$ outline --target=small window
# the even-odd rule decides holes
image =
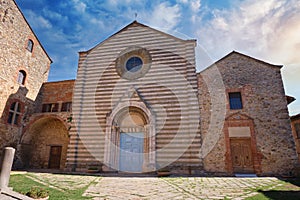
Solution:
[[[70,112],[71,111],[72,103],[73,102],[64,102],[66,103],[62,103],[61,112]]]
[[[15,102],[11,104],[9,111],[8,120],[6,121],[10,124],[14,124],[17,125],[18,123],[19,118],[21,114],[20,109],[21,111],[19,102]]]
[[[42,107],[42,112],[58,112],[58,103],[53,103],[49,104],[43,104]]]
[[[24,85],[25,83],[26,76],[26,72],[24,70],[20,70],[18,73],[18,76],[17,81],[20,85]]]
[[[297,138],[300,139],[300,123],[295,123],[294,126]]]
[[[27,45],[26,49],[30,52],[34,51],[33,50],[33,46],[34,44],[32,40],[30,38],[27,43]]]
[[[232,92],[234,93],[229,93],[229,97],[230,109],[241,109],[243,108],[241,94],[240,92]]]
[[[134,72],[136,72],[142,68],[143,62],[141,58],[134,56],[136,57],[132,57],[128,59],[126,63],[126,67],[127,71]]]

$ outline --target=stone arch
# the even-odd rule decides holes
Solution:
[[[64,169],[66,160],[67,150],[68,145],[69,141],[68,129],[66,125],[62,119],[58,116],[41,116],[29,122],[28,128],[24,132],[21,138],[20,144],[21,159],[25,168],[47,168]]]
[[[142,168],[140,172],[146,172],[155,171],[156,167],[155,154],[156,147],[155,146],[155,118],[151,111],[147,107],[143,102],[139,102],[127,101],[129,102],[120,103],[115,107],[107,118],[106,139],[105,146],[104,163],[108,168],[107,170],[115,170],[119,171],[120,162],[119,158],[120,148],[120,137],[121,133],[134,132],[144,133],[143,138],[143,161]]]

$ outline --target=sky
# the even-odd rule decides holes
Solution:
[[[297,100],[288,106],[290,115],[300,114],[300,0],[294,0],[173,0],[166,1],[156,0],[55,0],[16,0],[17,3],[37,36],[53,61],[49,76],[49,81],[56,81],[76,78],[79,51],[87,51],[136,19],[139,22],[183,39],[197,39],[196,58],[198,72],[234,50],[273,64],[279,64],[285,66],[281,69],[286,94],[295,97]]]

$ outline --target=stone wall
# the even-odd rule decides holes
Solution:
[[[130,101],[130,105],[141,106],[141,101],[155,116],[155,122],[148,124],[155,135],[154,147],[149,144],[144,139],[144,143],[156,149],[155,153],[156,167],[171,165],[170,170],[175,172],[188,173],[195,173],[202,169],[202,162],[199,157],[200,144],[199,109],[197,93],[197,79],[195,71],[195,40],[182,40],[156,30],[135,21],[120,31],[87,52],[80,52],[77,77],[74,89],[73,114],[76,124],[72,128],[67,161],[70,169],[75,165],[78,171],[85,167],[84,163],[99,161],[111,166],[113,162],[116,171],[119,151],[115,150],[109,155],[109,145],[110,130],[116,127],[107,119],[117,106],[127,104],[129,109],[129,102],[124,100],[134,92],[139,94],[140,101]],[[135,55],[143,59],[144,64],[137,73],[128,73],[125,68],[125,62],[131,55]],[[78,134],[83,143],[79,142]],[[76,163],[82,163],[81,167]],[[120,141],[116,140],[118,146]]]
[[[0,48],[0,109],[1,116],[0,125],[0,151],[1,153],[4,146],[16,146],[21,135],[24,123],[28,117],[28,115],[34,111],[34,102],[43,82],[47,81],[51,61],[33,32],[16,4],[13,0],[4,0],[0,2],[0,39],[1,43]],[[21,107],[21,115],[16,126],[7,123],[9,108],[12,102],[19,102]],[[20,85],[17,81],[19,70],[23,70],[26,74],[25,83]],[[26,49],[29,38],[34,44],[32,53]]]
[[[42,88],[41,92],[43,96],[43,103],[51,103],[60,101],[67,102],[72,102],[73,95],[73,91],[74,85],[75,80],[63,80],[65,81],[51,82],[44,83]]]
[[[38,113],[42,111],[42,104],[58,103],[59,105],[58,111],[62,110],[61,109],[62,103],[68,102],[72,102],[74,85],[75,80],[63,80],[65,81],[49,82],[44,83],[40,91],[38,96],[39,102],[36,107],[36,112],[38,112]]]
[[[291,131],[286,101],[280,71],[281,66],[272,65],[235,52],[233,52],[220,60],[209,68],[198,74],[201,118],[201,128],[203,137],[216,134],[216,138],[212,138],[205,143],[212,144],[211,151],[205,154],[204,162],[204,166],[207,171],[225,173],[232,173],[232,167],[229,142],[230,138],[226,138],[226,133],[229,123],[234,120],[235,126],[239,126],[243,127],[247,119],[249,124],[253,124],[253,129],[251,133],[252,154],[254,158],[255,172],[262,175],[275,174],[282,174],[291,172],[296,162],[296,158],[295,147]],[[228,92],[241,92],[242,98],[243,108],[238,110],[233,110],[229,109]],[[219,91],[211,91],[212,85],[218,85]],[[217,92],[220,94],[219,101],[215,100]],[[223,84],[217,84],[219,78],[222,80]],[[230,120],[231,116],[235,116]]]
[[[66,111],[62,111],[62,104],[66,102],[72,102],[74,80],[65,80],[67,81],[49,82],[43,84],[35,103],[35,113],[31,115],[27,122],[21,138],[18,154],[21,158],[23,167],[38,168],[48,168],[49,155],[51,146],[62,146],[62,151],[60,169],[65,169],[66,155],[69,142],[69,130],[71,129],[72,117],[71,110]],[[42,112],[42,104],[58,103],[59,105],[57,112]]]
[[[298,158],[298,162],[300,165],[300,114],[296,115],[291,117],[291,121],[292,131],[295,142]]]

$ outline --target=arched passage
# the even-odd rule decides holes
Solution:
[[[69,141],[68,131],[63,121],[56,117],[46,116],[33,122],[24,134],[21,140],[21,144],[22,159],[25,167],[34,168],[43,168],[60,169],[64,169],[66,160],[67,148]]]

